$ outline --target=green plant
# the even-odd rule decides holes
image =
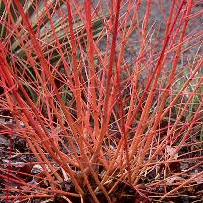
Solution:
[[[132,0],[124,1],[67,1],[63,0],[35,1],[9,1],[0,1],[1,21],[0,62],[1,116],[4,120],[10,114],[12,124],[5,123],[1,125],[2,134],[11,137],[10,155],[16,153],[12,137],[17,137],[25,139],[33,159],[27,158],[31,163],[29,171],[23,166],[20,171],[14,172],[14,162],[1,163],[2,173],[0,177],[6,179],[3,198],[30,201],[35,198],[54,199],[61,198],[68,202],[124,202],[124,198],[132,202],[140,196],[150,199],[156,198],[163,199],[183,192],[187,193],[187,186],[199,182],[202,172],[195,172],[202,163],[202,147],[193,147],[202,145],[201,131],[202,119],[202,73],[203,58],[201,53],[202,47],[202,30],[193,24],[202,16],[202,10],[194,0],[180,1],[173,0],[165,5],[161,0],[153,1],[136,1]],[[190,163],[186,170],[182,170],[179,164],[185,162]],[[41,173],[33,174],[32,169],[40,165]],[[161,23],[157,22],[154,16],[158,10]],[[34,178],[36,185],[25,178]],[[18,185],[16,189],[14,183]]]

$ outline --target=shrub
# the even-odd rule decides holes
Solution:
[[[3,143],[1,147],[1,178],[6,180],[2,183],[3,198],[30,202],[36,199],[48,199],[56,201],[79,202],[135,202],[140,196],[152,201],[153,197],[162,200],[170,196],[188,194],[192,184],[201,184],[202,144],[202,66],[203,62],[202,51],[202,9],[200,1],[148,1],[118,1],[60,1],[56,0],[42,1],[4,1],[0,2],[1,19],[0,64],[1,107],[1,131]],[[5,143],[9,137],[9,143]]]

